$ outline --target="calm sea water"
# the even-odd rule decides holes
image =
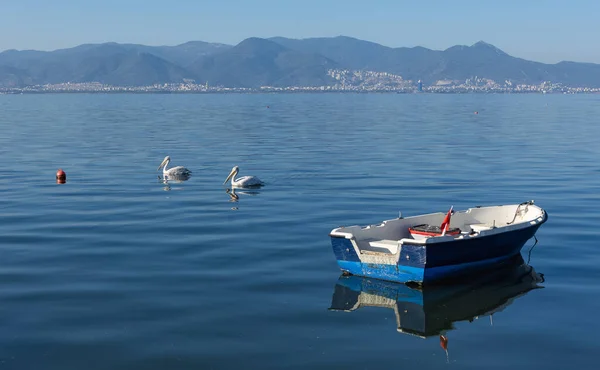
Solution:
[[[342,94],[252,95],[81,95],[0,96],[0,194],[0,368],[5,369],[320,369],[445,368],[449,366],[464,369],[596,368],[598,360],[600,253],[600,124],[600,95],[365,95]],[[533,199],[551,216],[537,234],[539,241],[531,253],[530,265],[544,276],[543,288],[507,300],[484,286],[481,296],[498,296],[500,308],[491,318],[476,316],[492,309],[477,300],[458,301],[459,309],[470,315],[440,333],[448,338],[448,357],[435,334],[425,339],[399,332],[394,308],[364,306],[351,312],[330,311],[340,273],[333,256],[327,232],[340,225],[373,223],[396,217],[399,211],[407,215],[505,203],[516,203]],[[235,202],[221,185],[233,165],[240,165],[240,175],[257,175],[268,184],[257,193],[237,192]],[[164,184],[155,170],[165,155],[194,171],[189,182]],[[458,304],[451,297],[431,308],[444,317],[446,305]],[[58,167],[66,170],[67,184],[57,186],[54,176]],[[526,259],[531,240],[523,250]]]

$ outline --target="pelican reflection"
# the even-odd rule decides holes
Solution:
[[[240,194],[244,195],[253,196],[260,194],[260,191],[252,190],[248,190],[240,191],[239,189],[233,188],[228,188],[227,187],[226,192],[229,196],[231,202],[236,202],[239,200],[240,196],[239,197]]]
[[[163,189],[166,191],[168,191],[172,190],[171,185],[171,184],[175,184],[182,183],[188,180],[189,180],[190,176],[189,174],[185,174],[181,175],[165,175],[162,177],[158,176],[158,179],[165,185]]]

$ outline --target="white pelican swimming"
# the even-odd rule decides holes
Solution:
[[[223,184],[225,184],[231,179],[231,188],[255,187],[264,185],[264,183],[258,178],[254,176],[245,176],[235,179],[235,177],[239,171],[239,166],[234,166],[226,179]]]
[[[167,178],[177,179],[180,178],[185,178],[191,176],[191,171],[186,168],[182,166],[178,166],[168,169],[167,167],[170,162],[170,156],[166,156],[157,169],[157,171],[163,168],[163,176]]]

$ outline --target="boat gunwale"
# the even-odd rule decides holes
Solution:
[[[548,218],[547,212],[542,208],[534,204],[530,204],[540,210],[540,215],[534,219],[503,225],[480,231],[474,234],[444,235],[434,236],[422,239],[415,239],[406,237],[390,240],[396,240],[402,245],[427,245],[456,242],[478,238],[492,237],[499,234],[507,233],[531,227],[540,226],[546,222]],[[441,212],[432,213],[407,217],[401,217],[382,221],[381,223],[364,226],[357,225],[343,226],[332,229],[328,236],[335,238],[345,238],[350,240],[355,244],[362,240],[357,238],[351,230],[366,230],[377,227],[384,228],[389,222],[404,219],[408,219],[427,216],[445,214]],[[463,211],[456,212],[467,213],[474,209],[489,208],[511,206],[519,206],[519,204],[502,205],[485,207],[473,207]]]

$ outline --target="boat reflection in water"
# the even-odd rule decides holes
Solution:
[[[385,307],[394,310],[396,318],[398,332],[409,334],[425,338],[439,335],[441,348],[447,352],[448,342],[447,331],[454,329],[453,324],[460,321],[472,321],[486,315],[490,317],[490,323],[493,324],[492,315],[503,310],[514,302],[514,300],[534,289],[543,288],[540,284],[544,282],[543,274],[536,273],[533,267],[525,263],[520,254],[493,270],[473,276],[467,276],[443,285],[423,286],[419,288],[412,288],[404,284],[357,276],[340,276],[335,287],[330,310],[351,312],[363,307]]]

